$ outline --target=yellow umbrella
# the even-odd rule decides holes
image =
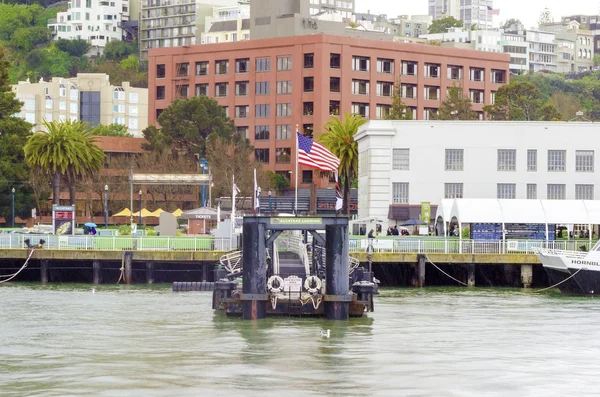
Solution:
[[[162,209],[160,208],[151,213],[151,216],[156,217],[160,217],[160,215],[162,212],[166,212]]]
[[[144,208],[141,210],[142,218],[153,216],[151,212],[145,208]],[[133,217],[139,217],[140,213],[139,211],[132,214]]]
[[[112,215],[115,216],[131,216],[131,210],[130,212],[129,208],[125,208],[120,212],[116,214]]]
[[[178,208],[174,211],[171,213],[177,217],[180,217],[181,216],[183,212],[182,210]]]

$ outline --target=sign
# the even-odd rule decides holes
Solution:
[[[431,206],[430,202],[421,202],[421,213],[420,220],[427,223],[428,225],[431,221]]]
[[[278,224],[283,225],[287,224],[292,225],[313,225],[322,223],[322,218],[306,218],[287,217],[283,218],[271,218],[271,224]]]
[[[198,219],[210,219],[211,217],[211,215],[195,215],[195,218]]]
[[[284,287],[283,291],[284,293],[289,291],[293,292],[297,292],[302,290],[302,279],[296,276],[290,276],[284,279]]]
[[[75,226],[75,206],[68,206],[52,205],[52,214],[53,230],[54,234],[61,235],[73,235]],[[33,215],[33,209],[32,212]]]
[[[31,215],[33,219],[34,217],[34,219],[37,217],[37,213],[36,208],[33,208],[31,211]]]

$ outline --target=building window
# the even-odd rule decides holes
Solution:
[[[255,68],[256,72],[269,72],[270,70],[270,58],[256,58],[255,62],[256,66]]]
[[[369,95],[369,85],[370,85],[368,80],[352,80],[352,93],[355,95]]]
[[[228,74],[229,70],[229,61],[227,60],[219,60],[215,62],[215,74],[220,75],[224,75]]]
[[[426,63],[425,66],[425,77],[434,78],[439,78],[440,76],[440,66],[441,65],[437,64]]]
[[[292,111],[292,104],[290,103],[278,103],[276,106],[276,116],[279,117],[291,117]]]
[[[77,114],[78,110],[78,103],[70,103],[69,106],[69,110],[71,114]]]
[[[118,87],[114,89],[113,94],[113,100],[125,100],[125,93],[123,88],[122,87]]]
[[[138,103],[139,98],[138,93],[129,93],[129,102],[132,103]]]
[[[448,199],[459,198],[463,198],[463,184],[461,183],[445,183],[444,186],[444,198]]]
[[[242,139],[249,139],[249,127],[247,126],[239,126],[235,128],[237,133]]]
[[[280,125],[276,125],[276,140],[290,140],[291,134],[292,129],[290,124],[284,124]]]
[[[255,159],[257,162],[268,163],[269,163],[269,149],[255,149]]]
[[[498,70],[492,69],[491,74],[491,79],[493,83],[502,84],[506,83],[506,72],[503,70]]]
[[[85,123],[89,123],[93,126],[100,124],[101,104],[101,96],[100,92],[83,92],[83,90],[80,94],[80,120]]]
[[[255,82],[255,95],[266,95],[270,94],[270,82],[266,81],[267,82]]]
[[[594,200],[594,185],[590,184],[576,184],[575,187],[576,192],[576,196],[575,199],[578,200]]]
[[[270,117],[270,105],[268,104],[257,104],[259,105],[255,105],[255,117],[258,118],[266,118]]]
[[[314,68],[314,53],[306,53],[308,54],[304,54],[304,68]]]
[[[357,71],[369,71],[370,69],[370,58],[368,57],[354,56],[352,58],[353,65],[352,70]]]
[[[389,116],[391,108],[391,105],[380,104],[376,104],[376,119],[380,120],[385,119]]]
[[[165,86],[157,86],[156,89],[156,99],[159,100],[165,99]]]
[[[482,90],[475,90],[471,89],[470,91],[469,89],[469,97],[472,103],[477,104],[484,104],[484,91]]]
[[[235,106],[235,118],[248,118],[249,116],[249,106],[247,105],[243,105],[241,106]]]
[[[436,108],[424,108],[424,112],[423,119],[426,120],[431,120],[435,118],[435,117],[438,113],[438,109]]]
[[[527,199],[537,199],[537,184],[527,184]]]
[[[249,83],[250,82],[246,81],[235,82],[235,95],[238,96],[245,96],[249,95]]]
[[[269,125],[258,125],[256,126],[255,127],[255,140],[269,140],[270,136],[270,130]]]
[[[393,204],[409,204],[409,183],[402,182],[400,183],[393,183],[392,186],[393,200]]]
[[[302,172],[302,183],[312,183],[313,181],[313,174],[312,170],[305,170],[303,171]]]
[[[330,92],[340,92],[340,78],[338,77],[330,77]]]
[[[166,68],[164,64],[157,64],[156,67],[156,72],[157,78],[165,78],[166,72]]]
[[[179,98],[187,98],[189,94],[189,85],[187,84],[183,84],[185,85],[176,85],[176,97]]]
[[[357,114],[365,118],[369,118],[369,104],[367,103],[358,103],[354,102],[351,107],[351,111],[352,113]]]
[[[470,68],[470,81],[481,82],[485,81],[484,80],[484,69],[480,68]]]
[[[447,68],[447,76],[449,80],[455,80],[459,81],[462,80],[462,73],[463,69],[462,66],[448,65]]]
[[[527,152],[527,171],[531,171],[533,172],[537,171],[537,150],[535,149],[529,149]]]
[[[196,84],[195,87],[195,96],[208,96],[208,84],[204,83],[205,84]]]
[[[547,187],[547,199],[552,200],[565,200],[566,198],[566,185],[564,184],[548,184]]]
[[[378,58],[377,61],[377,72],[380,73],[389,74],[393,74],[394,72],[394,60],[392,59],[386,59]]]
[[[74,87],[72,86],[70,90],[70,100],[74,101],[78,101],[79,99],[78,90]]]
[[[410,149],[406,148],[402,148],[400,149],[393,149],[393,159],[392,170],[409,170],[410,156]]]
[[[250,62],[248,58],[244,58],[246,59],[237,59],[236,62],[236,73],[248,73],[249,71],[250,66]]]
[[[340,114],[340,108],[341,104],[340,101],[332,100],[330,100],[329,110],[329,114],[331,115],[335,115],[339,116]]]
[[[189,74],[189,63],[185,62],[187,63],[177,63],[176,66],[176,77],[187,77]]]
[[[516,149],[498,149],[497,154],[497,171],[516,171]]]
[[[52,109],[53,105],[53,103],[52,99],[48,96],[46,96],[45,103],[45,108],[48,109]]]
[[[594,172],[594,150],[576,150],[576,172]]]
[[[445,170],[450,171],[463,171],[464,165],[464,149],[445,149]]]
[[[393,97],[393,90],[394,84],[390,82],[377,82],[377,96]]]
[[[548,172],[564,172],[566,169],[566,150],[548,150]]]
[[[139,114],[139,111],[138,106],[131,106],[131,104],[128,108],[128,115],[131,116],[136,116],[136,118]]]
[[[335,69],[340,69],[341,67],[341,55],[337,53],[331,53],[330,56],[330,68]]]
[[[303,136],[313,139],[314,129],[314,125],[310,123],[306,123],[308,124],[303,124],[303,127],[302,132]]]
[[[116,104],[114,105],[113,106],[113,112],[118,113],[125,113],[125,105],[123,104]]]
[[[516,184],[497,184],[497,198],[500,199],[515,199],[516,197]]]
[[[216,84],[215,85],[215,96],[218,97],[227,97],[228,95],[228,83],[218,83]]]
[[[417,85],[409,84],[401,84],[401,94],[402,98],[407,99],[417,99]]]
[[[303,105],[303,115],[306,116],[312,116],[314,112],[314,103],[312,102],[304,102]]]
[[[209,66],[209,62],[207,61],[202,61],[200,62],[196,62],[196,74],[197,76],[201,76],[208,75]]]
[[[291,161],[291,148],[277,148],[276,151],[276,163],[283,164],[289,164]]]
[[[440,99],[440,88],[437,86],[425,86],[424,91],[425,89],[425,99],[439,101]]]
[[[406,61],[402,61],[402,75],[415,76],[417,75],[417,62]]]
[[[306,92],[313,92],[314,90],[314,77],[304,77],[303,82],[303,91]]]
[[[277,60],[277,70],[280,71],[288,71],[292,69],[292,57],[290,56],[286,56],[284,57],[278,57]]]
[[[277,84],[277,94],[291,94],[292,92],[292,82],[290,81],[278,81]]]

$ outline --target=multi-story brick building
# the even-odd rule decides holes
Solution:
[[[508,79],[509,55],[456,49],[447,49],[434,46],[388,42],[327,35],[309,35],[176,48],[151,50],[149,56],[149,123],[154,124],[161,111],[177,98],[205,95],[215,98],[235,121],[238,131],[247,136],[255,147],[257,159],[265,163],[268,169],[289,177],[293,169],[296,146],[295,129],[309,136],[318,135],[331,116],[353,112],[374,119],[384,118],[391,106],[394,82],[400,78],[403,101],[412,108],[415,119],[428,119],[432,112],[436,112],[445,96],[449,86],[459,83],[474,102],[474,108],[483,117],[482,106],[493,102],[495,92]],[[299,179],[303,184],[312,182],[312,172],[306,169]]]

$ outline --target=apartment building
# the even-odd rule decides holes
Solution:
[[[502,32],[497,30],[473,30],[461,28],[451,28],[448,32],[435,34],[424,34],[419,37],[429,40],[438,42],[444,47],[466,48],[479,51],[494,52],[503,52],[503,47],[501,43],[502,37]]]
[[[553,23],[545,24],[540,27],[541,30],[555,33],[558,48],[560,53],[558,57],[558,61],[560,68],[565,69],[565,73],[577,73],[593,69],[594,43],[594,33],[586,29],[580,29],[580,23],[573,19],[572,21],[563,23]]]
[[[504,199],[593,200],[598,198],[595,151],[600,151],[600,139],[595,139],[597,127],[592,123],[550,122],[507,122],[485,121],[477,122],[459,121],[447,122],[371,121],[360,128],[356,137],[359,155],[358,218],[388,219],[389,207],[396,204],[414,205],[426,202],[439,206],[443,199],[462,198],[485,199]]]
[[[124,35],[122,24],[129,21],[137,19],[137,3],[133,0],[130,5],[129,0],[69,0],[67,11],[58,13],[57,17],[48,21],[48,28],[52,31],[54,40],[63,39],[79,39],[88,41],[91,45],[90,54],[102,54],[107,42],[118,40],[122,40]]]
[[[518,33],[504,32],[503,31],[500,44],[502,47],[502,52],[510,54],[509,69],[511,74],[518,75],[525,73],[529,70],[529,43],[527,42],[523,32]]]
[[[355,0],[309,0],[310,5],[309,12],[310,15],[314,15],[319,14],[322,12],[335,12],[339,13],[342,17],[348,20],[353,20],[355,11]],[[279,0],[282,3],[290,0]]]
[[[244,40],[249,40],[250,36],[250,8],[249,4],[238,4],[240,5],[229,7],[215,7],[211,16],[205,18],[205,31],[201,33],[201,44],[221,43],[230,41],[232,42]]]
[[[456,19],[460,19],[460,0],[428,0],[428,15],[432,17],[434,21],[445,17],[453,17]]]
[[[556,33],[533,30],[527,30],[525,33],[526,40],[529,44],[529,70],[534,72],[545,71],[557,72],[558,69],[557,64]]]
[[[226,110],[235,123],[240,134],[248,137],[256,149],[256,158],[265,163],[266,168],[289,177],[289,172],[293,171],[292,156],[296,149],[295,126],[306,136],[317,136],[331,115],[354,113],[373,119],[384,118],[391,106],[394,82],[401,77],[403,101],[412,108],[415,119],[428,119],[439,107],[449,86],[459,83],[473,100],[475,109],[483,116],[482,105],[491,103],[494,93],[508,78],[508,55],[442,48],[431,46],[399,43],[326,35],[299,36],[192,46],[184,51],[177,49],[152,49],[149,59],[149,87],[150,123],[155,123],[158,115],[177,98],[203,95],[214,97]],[[302,174],[301,183],[310,183],[313,172],[307,171]]]
[[[33,132],[44,130],[43,121],[58,121],[63,122],[67,120],[86,122],[93,126],[100,124],[108,125],[114,123],[128,126],[128,132],[135,137],[142,137],[142,130],[148,126],[148,89],[131,87],[128,82],[123,82],[122,86],[114,86],[110,84],[108,74],[79,73],[76,78],[53,78],[49,81],[40,80],[36,83],[32,83],[28,80],[20,82],[12,87],[18,99],[23,102],[21,117],[33,125]]]

